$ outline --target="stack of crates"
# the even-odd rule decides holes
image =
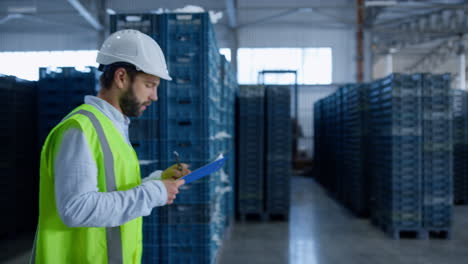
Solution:
[[[366,139],[367,133],[367,116],[368,112],[367,107],[367,85],[363,84],[351,84],[345,86],[343,98],[343,131],[344,135],[343,139],[343,158],[341,164],[343,168],[344,196],[345,203],[357,216],[366,216],[368,213],[368,173],[366,173],[366,163],[365,149],[367,145]]]
[[[14,235],[22,231],[31,231],[35,229],[37,216],[37,206],[32,209],[25,210],[25,208],[31,208],[31,201],[36,201],[38,193],[38,175],[39,155],[37,148],[36,116],[36,84],[33,82],[25,81],[12,76],[0,76],[0,94],[3,101],[0,108],[1,112],[1,123],[0,137],[2,144],[0,159],[0,186],[3,187],[0,196],[0,209],[4,212],[8,212],[8,217],[2,217],[0,232],[0,236],[7,235]]]
[[[191,14],[172,13],[159,15],[153,14],[122,14],[111,16],[111,32],[123,29],[137,29],[149,35],[158,42],[165,54],[169,72],[173,81],[162,81],[159,89],[159,100],[148,109],[141,118],[134,120],[130,131],[132,143],[139,157],[143,176],[154,170],[167,168],[175,163],[174,150],[179,153],[181,162],[190,164],[192,170],[212,161],[218,154],[223,153],[228,157],[227,165],[220,171],[197,181],[180,187],[178,196],[173,205],[156,208],[150,216],[144,218],[144,246],[143,263],[213,263],[227,224],[227,213],[222,203],[228,203],[226,197],[232,190],[232,172],[228,172],[229,164],[234,158],[233,152],[234,98],[236,81],[232,73],[227,73],[229,86],[223,86],[223,72],[222,58],[219,54],[213,29],[207,13]],[[233,70],[227,65],[228,72]]]
[[[340,174],[340,171],[343,171],[342,163],[342,159],[346,153],[344,148],[344,138],[342,132],[347,127],[343,123],[345,116],[343,110],[345,110],[347,87],[341,87],[334,93],[316,102],[314,106],[314,130],[315,166],[318,167],[317,174],[317,179],[319,183],[323,185],[333,198],[343,201],[346,195],[343,188],[347,183],[347,179]]]
[[[129,29],[139,30],[141,32],[146,34],[154,39],[159,43],[161,35],[160,26],[160,16],[152,14],[118,14],[110,16],[110,34],[120,30]]]
[[[314,109],[315,165],[318,169],[317,179],[326,189],[335,198],[341,203],[348,207],[358,216],[367,216],[369,209],[369,174],[365,168],[367,164],[366,154],[367,150],[368,116],[369,115],[367,94],[368,84],[349,84],[338,88],[335,93],[315,102]]]
[[[450,238],[452,219],[452,206],[454,191],[453,174],[458,175],[455,179],[455,190],[460,200],[466,199],[467,179],[466,147],[467,143],[467,92],[450,90],[450,75],[420,74],[406,75],[397,73],[368,84],[354,84],[342,86],[333,94],[317,102],[314,107],[315,123],[316,160],[321,163],[319,180],[335,197],[359,216],[370,215],[373,223],[395,238],[410,235],[421,238],[438,237]]]
[[[370,140],[371,150],[369,154],[372,162],[372,197],[373,201],[371,214],[373,222],[397,239],[404,232],[414,232],[421,235],[422,221],[422,144],[421,99],[422,75],[409,75],[393,74],[386,78],[372,83],[369,91],[371,136]]]
[[[329,110],[330,118],[328,121],[327,119],[329,131],[328,138],[328,142],[330,146],[330,165],[329,163],[330,172],[329,177],[331,177],[331,187],[330,191],[334,197],[339,200],[342,200],[342,196],[343,192],[342,187],[343,187],[342,178],[342,169],[339,165],[342,161],[342,139],[343,135],[342,130],[342,99],[343,89],[338,89],[337,92],[332,95],[331,98],[328,110]]]
[[[333,148],[333,144],[334,137],[333,133],[335,123],[331,121],[333,121],[335,117],[335,100],[336,96],[332,94],[323,99],[322,114],[323,125],[322,126],[322,138],[323,142],[320,149],[323,150],[321,156],[323,156],[323,166],[321,166],[321,174],[319,177],[319,182],[332,194],[336,193],[336,185],[335,176],[336,166],[335,162],[334,157],[335,150]]]
[[[423,171],[423,205],[422,209],[423,215],[423,227],[428,232],[436,232],[450,235],[449,229],[451,227],[453,195],[453,143],[451,91],[450,88],[450,74],[437,75],[423,74],[422,105],[422,112],[423,120],[422,125],[423,147]]]
[[[240,86],[238,100],[238,144],[237,185],[237,211],[242,221],[251,215],[263,217],[264,209],[264,190],[265,186],[264,177],[264,161],[265,113],[264,102],[265,86]]]
[[[313,146],[314,152],[314,169],[313,173],[318,182],[322,182],[321,181],[325,166],[324,162],[325,162],[324,158],[322,154],[324,151],[323,147],[324,143],[324,139],[323,126],[324,122],[323,117],[323,99],[319,99],[313,106],[313,118],[314,140]]]
[[[226,226],[229,226],[233,223],[235,215],[235,196],[234,198],[235,190],[234,188],[235,184],[235,167],[236,163],[235,154],[235,137],[236,139],[235,130],[235,101],[238,89],[237,80],[232,66],[222,54],[221,58],[222,90],[222,100],[226,103],[222,106],[225,108],[222,115],[222,126],[227,129],[225,134],[221,135],[225,142],[226,149],[225,156],[228,158],[225,166],[223,169],[222,179],[225,183],[226,191],[222,207],[226,216]]]
[[[345,201],[345,194],[346,190],[343,167],[341,165],[343,162],[343,154],[344,122],[344,107],[346,104],[344,97],[347,87],[343,86],[338,89],[335,94],[335,113],[333,121],[333,135],[332,144],[334,152],[335,176],[336,189],[335,196],[339,201]]]
[[[287,86],[266,86],[266,115],[265,134],[266,138],[265,181],[265,187],[266,193],[265,208],[266,214],[270,217],[281,217],[288,220],[290,200],[290,179],[292,172],[291,164],[292,152],[291,107],[291,87]]]
[[[225,131],[221,123],[222,105],[221,94],[222,88],[221,81],[220,58],[213,27],[206,12],[202,14],[163,14],[160,21],[162,38],[161,45],[167,59],[168,69],[174,80],[170,82],[163,82],[161,86],[160,100],[161,120],[161,164],[164,169],[175,163],[173,151],[177,151],[180,155],[183,162],[190,164],[194,168],[198,168],[211,161],[220,153],[226,151],[222,139],[217,137],[219,133]],[[221,186],[221,171],[207,177],[187,185],[182,186],[175,202],[176,206],[163,207],[158,209],[158,213],[164,217],[160,221],[160,228],[171,237],[168,244],[162,241],[162,263],[213,263],[224,229],[225,215],[220,211],[223,193]],[[183,231],[175,230],[181,223],[185,223]],[[172,221],[176,216],[181,222]]]
[[[87,95],[95,95],[98,87],[98,76],[97,69],[93,67],[88,67],[86,71],[79,71],[72,67],[64,67],[54,70],[44,68],[40,68],[40,78],[38,82],[37,110],[38,116],[38,120],[39,146],[42,146],[48,134],[70,111],[84,103],[84,97]]]
[[[453,173],[454,203],[458,205],[468,203],[468,129],[468,95],[467,91],[459,89],[453,89],[453,100],[452,102],[453,116]]]

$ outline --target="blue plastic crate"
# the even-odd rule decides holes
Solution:
[[[195,98],[201,98],[205,97],[206,91],[203,90],[207,87],[199,87],[200,83],[203,77],[200,73],[200,68],[190,64],[186,65],[170,65],[170,71],[174,78],[169,87],[162,85],[160,89],[161,97],[168,98],[188,97]]]
[[[141,141],[135,141],[131,142],[134,149],[140,161],[155,162],[160,160],[160,144],[161,144],[159,140],[145,140]]]
[[[159,15],[153,14],[148,14],[131,13],[127,14],[118,14],[110,16],[110,34],[120,30],[129,29],[133,29],[138,30],[148,35],[157,41],[159,40],[160,36],[159,19]]]
[[[196,224],[192,223],[186,224],[182,223],[180,224],[163,224],[158,226],[159,232],[159,239],[158,243],[162,246],[197,246],[201,244],[210,244],[215,233],[215,227],[212,223],[200,224]]]
[[[159,140],[159,120],[157,119],[133,119],[130,124],[129,127],[129,137],[131,142],[136,142],[148,140]]]
[[[215,120],[209,119],[205,117],[189,117],[181,118],[183,117],[176,119],[169,119],[163,120],[161,125],[162,129],[162,137],[167,140],[177,140],[182,141],[186,140],[209,139],[213,139],[221,130],[221,125]]]
[[[206,263],[210,264],[214,263],[216,254],[218,247],[215,243],[210,243],[208,244],[202,244],[194,246],[165,246],[161,248],[161,257],[157,263],[185,264],[193,264]]]
[[[219,154],[224,151],[225,151],[222,147],[222,142],[219,140],[212,140],[208,139],[202,140],[193,140],[188,139],[184,140],[163,140],[161,143],[161,158],[163,162],[167,162],[171,164],[174,162],[173,152],[176,151],[180,154],[181,162],[188,162],[195,163],[194,166],[200,167],[205,163],[213,160]]]
[[[222,109],[219,103],[219,99],[207,98],[201,98],[186,96],[180,96],[167,99],[167,106],[164,110],[164,116],[170,118],[185,118],[190,117],[197,118],[207,118],[219,121],[222,113]]]
[[[64,95],[44,96],[39,95],[38,98],[38,111],[41,112],[54,112],[63,111],[67,109],[68,107],[67,108],[68,103],[66,101],[67,97]]]

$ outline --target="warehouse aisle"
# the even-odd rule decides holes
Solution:
[[[370,224],[368,220],[356,218],[330,198],[312,178],[293,177],[292,184],[292,191],[291,218],[289,223],[278,222],[270,223],[252,223],[236,224],[233,229],[230,240],[227,241],[218,261],[219,264],[268,264],[280,263],[299,264],[424,264],[461,264],[468,263],[468,251],[465,247],[468,243],[468,233],[466,229],[468,222],[468,207],[455,206],[455,224],[452,240],[418,240],[408,239],[399,241],[390,239],[382,232]]]

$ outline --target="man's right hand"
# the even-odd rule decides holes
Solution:
[[[179,187],[185,183],[185,180],[181,179],[182,180],[162,180],[166,188],[167,192],[167,204],[172,204],[175,199],[176,199],[176,195],[179,191],[178,190]]]

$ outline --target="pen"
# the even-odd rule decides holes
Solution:
[[[184,170],[183,169],[179,159],[179,155],[177,151],[174,151],[173,154],[174,154],[177,165],[177,169],[180,171]]]

